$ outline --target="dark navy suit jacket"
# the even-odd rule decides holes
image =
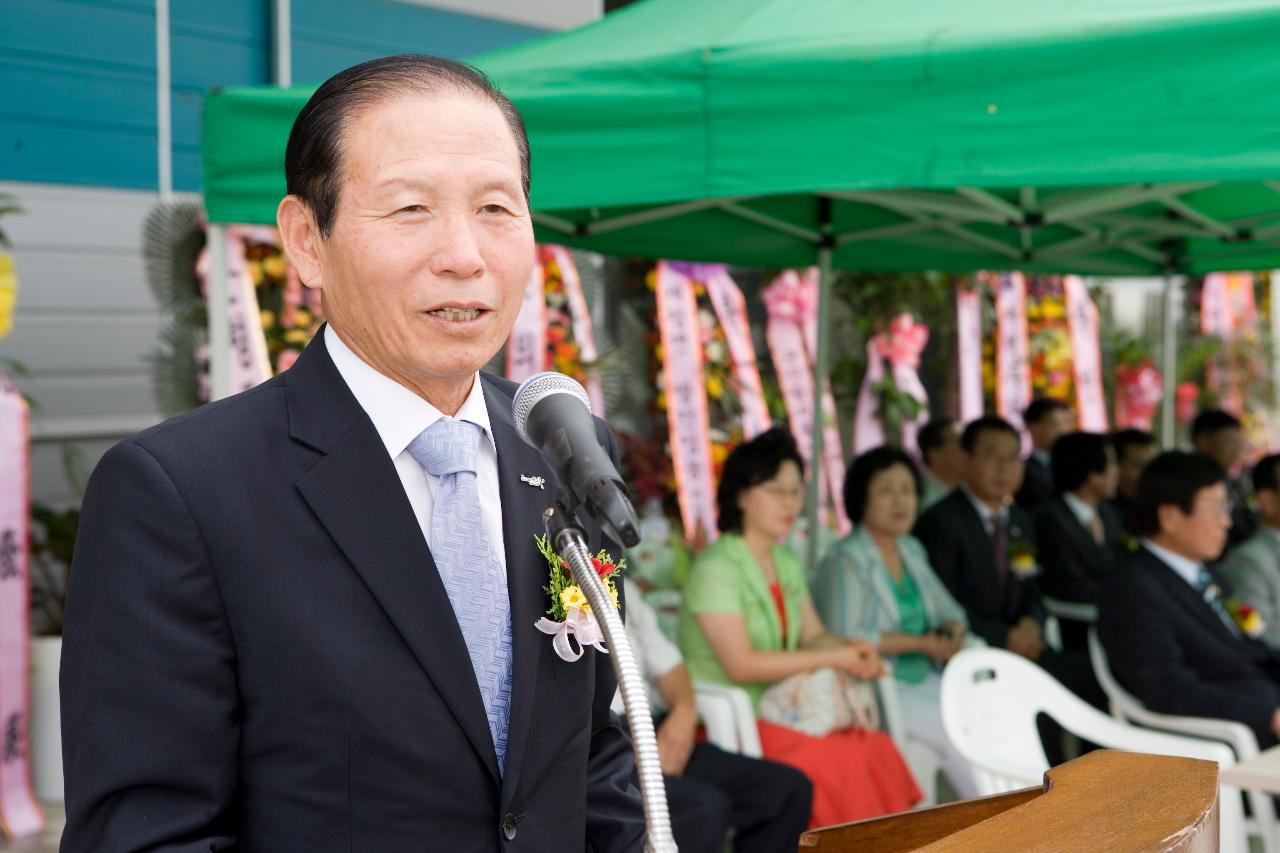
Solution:
[[[319,335],[290,370],[252,390],[164,423],[111,449],[95,471],[85,498],[67,605],[61,679],[67,818],[62,850],[71,853],[147,850],[394,853],[398,851],[639,850],[644,830],[629,741],[608,708],[616,685],[608,658],[590,650],[576,664],[560,660],[534,624],[546,609],[547,566],[534,546],[542,511],[558,483],[539,455],[517,437],[511,416],[512,382],[481,376],[497,449],[513,637],[513,697],[505,775],[500,775],[481,697],[450,602],[391,460],[374,427],[340,377]],[[545,492],[521,483],[520,474],[546,477]],[[620,550],[593,529],[590,546]],[[599,435],[612,452],[613,438],[601,421]]]

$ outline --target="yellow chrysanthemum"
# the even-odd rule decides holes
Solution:
[[[561,603],[567,613],[574,606],[586,613],[590,613],[590,607],[584,592],[576,584],[565,587],[561,592],[560,597]]]
[[[265,273],[272,278],[283,278],[286,271],[286,265],[284,259],[281,255],[273,255],[265,258],[262,265]]]

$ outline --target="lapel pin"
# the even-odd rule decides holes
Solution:
[[[520,477],[521,482],[528,484],[530,486],[545,490],[545,479],[541,476],[534,476],[523,474]]]

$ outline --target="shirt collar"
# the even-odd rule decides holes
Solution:
[[[1033,449],[1031,455],[1042,464],[1047,467],[1051,464],[1051,454],[1047,451],[1040,449]]]
[[[409,389],[369,365],[344,343],[332,325],[325,326],[325,343],[335,366],[363,409],[368,415],[392,459],[398,457],[421,432],[445,416],[440,410]],[[495,446],[479,373],[473,379],[471,390],[455,418],[473,423],[481,427],[490,444]]]
[[[1149,539],[1144,538],[1140,541],[1143,546],[1195,589],[1200,589],[1200,574],[1203,568],[1202,564],[1157,545]]]
[[[1093,520],[1097,515],[1097,509],[1091,506],[1072,492],[1064,492],[1062,496],[1065,503],[1082,525],[1087,527],[1091,525]]]
[[[960,488],[978,513],[985,527],[991,528],[997,515],[987,504],[977,498],[966,483],[961,482]],[[998,513],[999,517],[1006,520],[1008,515],[1008,506],[1002,506]]]

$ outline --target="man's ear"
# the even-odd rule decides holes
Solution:
[[[1166,503],[1157,507],[1157,516],[1161,533],[1167,533],[1178,528],[1186,521],[1186,516],[1176,504]]]
[[[290,262],[298,273],[300,281],[306,286],[314,288],[323,288],[322,269],[320,258],[320,245],[323,239],[320,234],[311,210],[300,198],[294,195],[288,195],[280,202],[277,212],[277,223],[283,248]]]

